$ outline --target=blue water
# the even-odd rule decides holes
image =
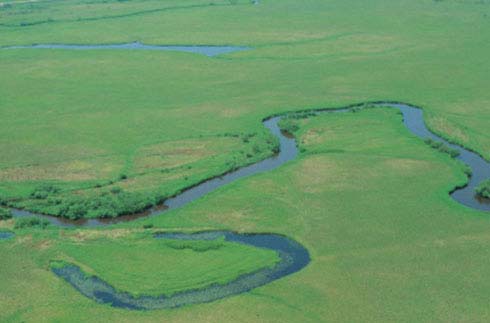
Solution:
[[[180,194],[165,201],[163,208],[161,205],[141,214],[124,216],[112,219],[82,219],[76,221],[33,213],[21,210],[12,210],[14,217],[31,216],[39,216],[48,219],[52,224],[65,227],[76,226],[101,226],[134,220],[146,216],[153,216],[160,215],[169,210],[182,207],[189,203],[198,199],[216,189],[242,178],[272,170],[295,158],[299,154],[295,139],[283,134],[277,124],[283,116],[276,116],[263,121],[264,126],[279,140],[280,150],[278,154],[272,157],[229,173],[219,177],[213,178],[184,191]],[[483,179],[490,179],[490,164],[479,155],[460,146],[448,142],[428,130],[424,121],[422,109],[406,104],[382,102],[376,102],[377,105],[397,109],[402,113],[405,126],[414,134],[423,139],[428,138],[443,142],[452,148],[457,150],[461,153],[457,158],[470,167],[473,172],[467,186],[455,189],[450,195],[456,201],[471,208],[484,211],[490,211],[490,200],[479,198],[475,193],[475,189]],[[345,113],[362,108],[365,104],[359,104],[340,109],[319,109],[310,111],[310,113]],[[287,114],[291,116],[301,112]]]
[[[66,281],[85,296],[99,303],[106,304],[116,307],[137,310],[151,310],[167,308],[173,308],[193,304],[209,302],[226,297],[243,293],[281,278],[294,273],[305,267],[310,261],[309,253],[304,247],[295,241],[284,236],[273,234],[242,234],[226,231],[212,231],[191,234],[183,233],[164,233],[156,234],[154,238],[177,240],[213,240],[223,236],[227,242],[234,242],[275,251],[280,259],[273,267],[260,269],[254,272],[245,274],[226,284],[212,284],[203,288],[186,290],[168,296],[164,295],[154,296],[134,296],[127,292],[118,290],[98,277],[86,275],[78,266],[71,264],[64,265],[60,268],[52,268],[53,272]],[[165,279],[164,274],[160,279]]]
[[[43,44],[25,45],[4,47],[1,49],[56,49],[79,50],[102,50],[106,49],[127,50],[146,50],[169,51],[175,51],[186,52],[204,55],[210,57],[251,49],[249,47],[239,46],[197,46],[193,45],[189,46],[175,45],[146,45],[139,42],[132,42],[134,43],[97,45],[55,44]]]
[[[16,235],[12,232],[8,231],[0,231],[0,240],[6,240],[14,237]]]

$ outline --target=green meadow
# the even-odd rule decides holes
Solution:
[[[116,216],[141,211],[204,180],[272,156],[278,144],[260,122],[270,115],[313,108],[333,108],[355,103],[382,100],[402,101],[422,107],[429,129],[490,159],[490,63],[490,1],[376,0],[261,0],[257,6],[243,0],[16,1],[0,1],[0,204],[73,219]],[[5,208],[0,208],[0,230],[12,230],[17,236],[0,242],[0,322],[162,321],[183,322],[193,321],[360,322],[405,321],[478,322],[489,321],[490,223],[487,213],[470,210],[451,199],[447,192],[467,181],[463,165],[412,135],[403,125],[401,115],[390,109],[377,108],[353,113],[313,116],[285,125],[297,139],[300,156],[280,168],[231,183],[180,209],[119,225],[95,228],[61,228],[11,219]],[[229,282],[242,274],[274,265],[279,257],[273,251],[222,241],[196,241],[186,244],[153,239],[151,234],[162,231],[198,231],[219,229],[283,234],[303,244],[310,251],[311,263],[299,272],[243,294],[208,303],[158,311],[130,311],[99,304],[86,298],[49,270],[53,262],[69,262],[133,295],[170,295],[179,291]],[[38,44],[117,44],[136,41],[159,45],[249,45],[249,50],[213,57],[182,52],[130,50],[3,49],[8,46]]]

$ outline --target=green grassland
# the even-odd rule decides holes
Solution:
[[[317,107],[333,107],[372,100],[397,100],[423,106],[429,128],[490,158],[489,102],[490,5],[487,1],[365,0],[264,0],[255,6],[246,1],[164,1],[41,1],[37,2],[3,1],[0,10],[0,46],[46,43],[93,44],[138,41],[150,44],[227,44],[252,46],[251,50],[211,58],[187,53],[108,50],[93,51],[0,49],[0,199],[2,203],[69,217],[114,216],[133,207],[144,208],[202,180],[270,156],[277,146],[260,122],[271,114]],[[0,321],[109,321],[243,321],[349,321],[488,321],[490,222],[485,214],[467,209],[451,199],[447,192],[467,181],[461,164],[409,134],[396,111],[378,109],[298,120],[295,129],[301,152],[299,158],[276,170],[232,183],[185,207],[159,216],[111,227],[96,229],[18,228],[14,239],[0,241]],[[273,264],[278,258],[268,251],[227,243],[202,253],[151,239],[151,231],[162,230],[190,230],[229,229],[245,232],[273,232],[287,235],[307,246],[313,261],[304,270],[240,296],[174,310],[144,312],[121,310],[92,302],[49,271],[51,261],[72,261],[91,274],[96,274],[118,288],[132,292],[158,294],[230,280],[242,273]],[[13,229],[15,220],[0,221],[0,230]],[[110,210],[102,214],[94,211],[102,205]],[[102,201],[91,208],[90,201]]]
[[[15,240],[2,241],[0,247],[5,266],[1,285],[3,304],[9,304],[9,310],[2,313],[4,320],[34,320],[42,316],[45,320],[78,321],[102,320],[133,321],[159,321],[163,317],[169,321],[312,321],[485,321],[490,316],[486,302],[489,261],[489,219],[454,202],[447,193],[454,186],[467,180],[460,164],[448,155],[431,148],[406,130],[398,112],[386,109],[371,109],[356,113],[329,115],[300,120],[296,133],[302,152],[298,159],[277,170],[233,183],[214,192],[186,208],[173,211],[164,216],[145,219],[100,230],[61,230],[49,227],[43,231],[21,230]],[[161,288],[183,288],[177,276],[172,276],[174,266],[165,266],[174,281],[166,282],[147,268],[177,256],[192,260],[141,233],[141,227],[152,224],[154,229],[200,230],[230,228],[246,232],[278,232],[294,237],[309,249],[313,261],[304,270],[248,293],[207,304],[189,306],[174,310],[142,312],[120,310],[91,302],[55,276],[48,269],[51,260],[75,261],[88,272],[95,272],[129,290],[162,292]],[[269,265],[275,258],[251,248],[240,248],[245,259],[257,259],[257,264]],[[228,277],[241,269],[233,267],[222,273],[214,260],[203,268],[194,268],[185,275],[213,269]],[[238,256],[219,249],[224,261]],[[144,290],[144,284],[154,280],[154,286]],[[192,257],[207,257],[206,252]],[[134,287],[135,281],[143,282]]]
[[[254,248],[234,243],[227,243],[221,240],[211,241],[194,241],[183,243],[178,241],[154,239],[148,234],[131,235],[127,232],[114,230],[109,235],[95,232],[81,233],[59,240],[59,246],[53,247],[57,251],[56,258],[60,261],[66,261],[83,266],[86,272],[97,276],[108,282],[120,290],[129,292],[134,295],[170,295],[176,292],[189,289],[205,287],[213,283],[225,283],[243,274],[272,265],[277,260],[277,256],[272,251]]]
[[[143,208],[155,203],[199,181],[271,155],[274,146],[259,120],[273,113],[305,108],[335,106],[369,100],[387,99],[404,101],[423,106],[426,111],[427,123],[433,130],[490,158],[490,134],[486,123],[489,117],[488,68],[490,19],[485,17],[490,5],[469,2],[397,1],[375,0],[365,4],[355,1],[265,1],[256,7],[245,2],[239,4],[146,13],[141,15],[91,21],[55,22],[30,26],[0,27],[0,45],[41,43],[117,43],[136,40],[153,44],[233,44],[254,46],[252,50],[214,58],[182,53],[132,51],[0,50],[0,148],[3,153],[0,163],[0,197],[11,205],[73,218],[95,216],[97,212],[79,213],[76,209],[87,208],[82,201],[107,193],[114,184],[134,193],[130,198]],[[31,193],[44,183],[56,186],[58,191],[49,201],[29,198]],[[102,198],[101,202],[109,211],[101,215],[112,216],[135,211]],[[45,10],[61,17],[74,11],[69,2],[56,10]],[[137,2],[114,3],[119,6],[138,7]],[[55,6],[57,2],[41,2],[34,5]],[[401,15],[396,11],[404,7],[411,8]],[[145,1],[143,7],[155,5]],[[90,16],[92,11],[79,11]],[[162,5],[175,5],[171,1]]]

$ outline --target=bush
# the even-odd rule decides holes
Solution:
[[[1,208],[0,209],[0,220],[6,220],[12,218],[12,213],[9,209]]]
[[[434,139],[428,138],[424,142],[433,148],[438,150],[441,152],[448,154],[453,158],[459,157],[460,153],[457,149],[454,149],[446,145],[442,142],[433,140]]]
[[[490,179],[484,181],[476,188],[476,192],[478,196],[485,198],[490,198]]]
[[[302,112],[301,112],[290,114],[285,117],[288,119],[306,119],[310,117],[313,117],[317,115],[317,113],[312,111],[304,111]]]
[[[125,180],[129,177],[125,174],[120,174],[119,176],[119,180]]]
[[[14,227],[14,229],[33,228],[39,228],[44,229],[49,225],[49,221],[46,221],[48,220],[37,217],[24,217],[22,218],[17,218]]]
[[[66,218],[74,220],[84,218],[113,218],[121,215],[137,213],[155,205],[158,200],[154,197],[148,196],[142,193],[131,193],[116,189],[115,192],[105,192],[99,195],[87,196],[79,196],[75,195],[71,196],[50,197],[45,200],[42,206],[29,209],[38,212]]]
[[[31,191],[30,197],[36,199],[45,199],[49,197],[50,195],[55,194],[59,192],[58,188],[52,185],[48,184],[43,184],[35,189],[32,193]]]
[[[295,119],[287,118],[282,118],[284,119],[280,120],[279,125],[280,129],[285,132],[290,134],[294,134],[295,132],[299,130],[299,126],[296,120]]]
[[[115,186],[113,187],[112,187],[110,191],[111,191],[112,194],[118,194],[122,192],[123,191],[122,188],[118,187],[119,186]]]
[[[467,176],[468,177],[472,177],[473,173],[473,171],[470,166],[469,166],[465,164],[463,166],[463,171]]]

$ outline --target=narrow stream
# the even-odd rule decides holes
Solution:
[[[127,292],[118,290],[99,277],[86,275],[79,267],[73,264],[66,264],[60,267],[53,267],[52,271],[71,285],[82,294],[95,301],[117,307],[136,310],[147,310],[179,307],[185,305],[209,302],[222,298],[243,293],[301,270],[310,262],[310,256],[306,248],[292,239],[276,234],[242,234],[226,231],[191,233],[157,233],[154,238],[185,240],[211,240],[223,235],[226,241],[239,243],[272,250],[278,254],[280,261],[271,268],[263,268],[251,273],[245,274],[226,284],[215,284],[199,289],[188,290],[171,295],[145,296],[136,297]],[[103,226],[125,221],[130,221],[143,216],[157,216],[168,210],[179,208],[209,193],[222,186],[244,177],[272,170],[295,158],[299,154],[295,139],[283,134],[277,124],[283,116],[274,116],[263,121],[264,126],[280,141],[280,152],[275,156],[216,178],[211,179],[191,188],[176,196],[165,201],[164,207],[159,206],[141,215],[121,217],[114,219],[97,219],[73,221],[13,209],[14,216],[40,216],[46,218],[56,226]],[[490,178],[490,164],[477,154],[461,147],[450,143],[429,131],[425,126],[422,110],[416,107],[399,103],[375,102],[376,105],[397,109],[402,113],[405,126],[414,134],[423,139],[428,138],[443,142],[460,153],[459,159],[472,168],[473,174],[467,186],[457,189],[450,194],[456,201],[474,209],[490,211],[489,201],[476,198],[474,188],[484,179]],[[330,109],[321,109],[307,112],[316,114],[337,113],[345,113],[362,108],[364,104],[334,110]],[[5,234],[4,238],[10,238],[11,234]],[[303,112],[285,114],[288,115],[299,114]]]
[[[117,44],[82,45],[72,44],[44,44],[22,45],[0,47],[0,49],[57,49],[80,50],[100,50],[104,49],[129,50],[147,50],[170,51],[175,51],[186,52],[204,55],[210,57],[234,52],[247,50],[251,48],[243,46],[217,46],[195,45],[188,46],[176,45],[146,45],[139,42],[131,42],[133,43]]]
[[[270,131],[272,135],[279,139],[280,152],[275,156],[218,177],[206,181],[185,191],[178,195],[168,199],[161,205],[140,214],[108,219],[83,219],[75,221],[56,217],[37,214],[22,210],[12,210],[15,217],[29,216],[38,216],[48,219],[52,224],[63,227],[78,226],[102,226],[130,221],[143,217],[159,215],[169,210],[179,208],[215,190],[220,187],[244,177],[270,171],[295,158],[299,154],[295,139],[282,134],[278,124],[283,116],[276,116],[263,121],[264,126]],[[475,193],[475,189],[484,179],[490,179],[490,164],[479,155],[460,146],[452,144],[428,130],[423,120],[423,111],[419,108],[405,104],[397,103],[377,102],[376,105],[398,109],[403,115],[403,121],[406,127],[414,134],[423,139],[428,138],[443,142],[452,148],[457,150],[461,153],[457,158],[469,166],[474,171],[466,187],[454,189],[450,194],[454,200],[471,208],[490,212],[490,200],[479,198]],[[331,113],[342,113],[361,108],[365,104],[359,104],[340,109],[320,109],[313,111],[318,114]],[[296,113],[290,113],[286,115],[293,115]]]
[[[187,290],[170,295],[146,296],[135,297],[129,293],[118,290],[103,280],[95,276],[86,275],[78,266],[71,264],[64,265],[60,268],[52,268],[53,272],[66,281],[85,296],[99,303],[106,304],[116,307],[137,310],[150,310],[179,307],[185,305],[209,302],[226,297],[243,293],[298,271],[305,267],[310,261],[309,253],[302,245],[293,240],[283,236],[274,234],[242,234],[226,231],[211,231],[190,234],[182,233],[164,233],[156,234],[154,238],[161,239],[184,240],[213,240],[224,236],[225,241],[234,242],[275,251],[279,257],[279,261],[273,266],[269,268],[263,268],[253,272],[245,274],[225,284],[212,284],[203,288]]]
[[[13,238],[15,235],[15,233],[10,231],[0,231],[0,240],[5,240]]]

